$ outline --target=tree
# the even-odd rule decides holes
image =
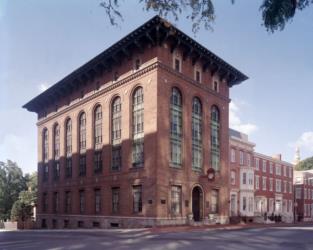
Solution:
[[[313,156],[311,157],[306,159],[299,162],[295,167],[296,170],[313,170]]]
[[[153,11],[164,17],[172,15],[177,21],[184,11],[186,14],[186,18],[191,19],[193,24],[192,29],[195,34],[200,28],[202,24],[205,29],[212,29],[211,24],[215,19],[215,14],[213,0],[138,0],[141,5],[142,3],[144,11]],[[262,23],[269,32],[273,32],[284,29],[286,24],[292,20],[296,13],[296,11],[301,11],[313,3],[313,0],[263,0],[259,10],[262,12]],[[100,2],[100,6],[103,7],[112,25],[118,25],[117,19],[123,20],[123,16],[119,10],[120,2],[119,0],[104,0]],[[229,0],[234,4],[235,0]]]
[[[22,190],[26,190],[27,187],[25,178],[23,176],[22,170],[18,167],[16,163],[9,160],[6,162],[8,163],[0,162],[0,220],[5,220],[10,218],[10,213],[13,203],[19,198],[19,194]]]
[[[27,190],[21,191],[18,198],[14,203],[12,207],[11,214],[11,220],[15,221],[19,220],[24,221],[31,218],[33,214],[33,206],[35,205],[37,198],[37,174],[36,172],[30,175],[26,174],[24,178],[25,178],[27,186]]]

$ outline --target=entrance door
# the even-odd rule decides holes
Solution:
[[[236,208],[237,199],[235,194],[232,194],[231,197],[231,205],[230,203],[231,207],[231,216],[235,216],[237,215]]]
[[[202,218],[202,191],[199,187],[195,187],[192,192],[192,209],[194,221],[200,221]]]

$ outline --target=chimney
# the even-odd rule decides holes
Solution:
[[[276,154],[272,156],[272,158],[280,161],[282,160],[282,155],[280,154]]]

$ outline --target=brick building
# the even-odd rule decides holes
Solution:
[[[37,222],[40,227],[56,228],[97,227],[133,227],[166,224],[183,224],[194,221],[204,221],[208,223],[227,223],[229,212],[229,147],[228,125],[229,95],[229,88],[247,79],[245,75],[202,46],[166,21],[156,16],[23,106],[27,109],[38,114],[38,163],[39,185]]]
[[[258,153],[254,153],[255,179],[255,216],[259,216],[264,217],[265,212],[268,216],[272,215],[282,216],[282,221],[287,222],[293,222],[293,165],[281,160],[281,155],[277,155],[272,157]]]
[[[312,170],[309,170],[305,171],[295,171],[294,174],[294,181],[295,203],[295,212],[296,220],[301,221],[312,221],[313,219],[313,172]]]
[[[232,129],[229,130],[230,136],[230,184],[231,188],[230,193],[230,215],[234,217],[254,217],[254,171],[253,160],[254,150],[255,144],[249,141],[247,135]]]

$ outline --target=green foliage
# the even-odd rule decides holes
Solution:
[[[22,171],[15,162],[9,160],[6,162],[0,162],[0,220],[6,220],[10,218],[11,213],[11,209],[14,203],[19,200],[30,202],[34,202],[36,200],[37,184],[37,174],[35,173],[31,175],[27,175],[23,176],[23,172]],[[18,202],[15,206],[16,208],[20,206]],[[24,194],[22,191],[28,192]]]
[[[313,170],[313,157],[309,157],[311,158],[308,158],[304,160],[299,162],[295,167],[296,170]]]
[[[186,13],[186,17],[192,21],[192,29],[195,34],[200,28],[202,24],[205,29],[212,29],[211,23],[215,20],[214,6],[212,0],[175,0],[177,1],[169,0],[137,0],[144,6],[142,10],[155,12],[161,16],[166,17],[172,15],[177,21],[183,12]],[[263,0],[260,9],[262,13],[263,24],[267,30],[267,31],[272,32],[279,30],[283,30],[288,22],[292,20],[297,10],[302,10],[312,4],[313,0]],[[101,0],[100,6],[104,8],[107,15],[112,25],[118,25],[117,18],[123,21],[123,17],[119,10],[119,0]],[[236,0],[230,0],[233,4]]]

